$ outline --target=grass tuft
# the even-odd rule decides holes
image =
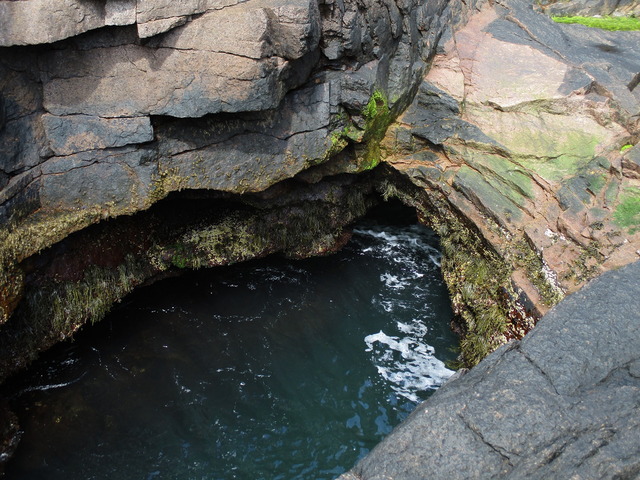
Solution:
[[[604,17],[565,16],[564,16],[551,18],[558,23],[573,24],[579,24],[594,28],[598,28],[611,31],[635,31],[640,30],[640,18],[630,17],[612,17],[608,16]]]
[[[631,144],[627,144],[623,146],[622,146],[620,150],[620,153],[623,153],[632,148],[633,148],[633,145]]]

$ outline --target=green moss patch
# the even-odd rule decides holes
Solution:
[[[534,194],[533,181],[528,172],[518,165],[512,162],[507,158],[498,155],[482,154],[475,154],[471,151],[465,152],[465,161],[474,168],[481,172],[489,183],[500,190],[506,195],[512,197],[511,200],[520,205],[523,199],[518,197],[524,196],[530,199],[534,199]]]
[[[488,212],[499,224],[505,224],[522,218],[522,211],[519,207],[523,205],[525,199],[517,191],[502,184],[497,184],[493,185],[487,180],[483,174],[466,166],[462,166],[457,172],[454,182],[454,186],[459,190],[480,208]]]
[[[332,156],[338,153],[351,143],[355,145],[355,167],[349,173],[357,173],[373,169],[381,162],[381,152],[380,143],[384,137],[389,126],[395,118],[390,108],[386,95],[381,90],[375,90],[360,114],[364,122],[364,126],[357,127],[350,118],[343,121],[347,123],[342,129],[334,131],[331,135],[332,148],[330,152]]]
[[[513,157],[517,162],[528,170],[535,172],[548,181],[558,182],[566,178],[577,174],[589,162],[596,156],[596,146],[606,138],[605,133],[599,126],[589,125],[587,129],[583,131],[568,127],[561,123],[567,121],[566,117],[546,115],[539,123],[539,129],[528,127],[520,129],[516,128],[512,131],[504,132],[499,140],[511,151]]]
[[[614,220],[617,225],[623,228],[627,228],[631,234],[636,233],[640,228],[640,188],[635,187],[631,187],[624,190],[620,196],[620,202],[614,213]]]
[[[630,17],[612,17],[608,16],[604,17],[565,16],[564,16],[562,17],[552,17],[553,20],[558,23],[573,24],[579,24],[594,28],[598,28],[611,31],[635,31],[640,30],[640,18]]]

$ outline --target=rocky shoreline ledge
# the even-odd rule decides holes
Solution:
[[[148,1],[61,2],[0,0],[0,382],[27,365],[42,351],[89,323],[99,321],[111,307],[140,285],[190,269],[219,266],[277,253],[293,257],[328,254],[348,240],[350,224],[374,205],[393,197],[416,209],[420,220],[438,232],[443,250],[442,271],[449,288],[456,317],[454,325],[462,337],[460,365],[471,367],[502,344],[523,338],[552,306],[599,275],[636,261],[640,249],[640,32],[605,32],[577,25],[558,25],[536,10],[594,14],[637,13],[638,2],[601,2],[445,1],[344,0]],[[3,430],[14,431],[15,421],[10,415]]]
[[[640,258],[640,145],[640,88],[636,88],[640,70],[640,32],[612,32],[575,25],[559,26],[521,2],[498,2],[482,6],[469,22],[442,39],[430,69],[424,77],[414,102],[389,130],[383,142],[386,162],[420,189],[428,199],[415,202],[425,218],[441,235],[444,253],[443,272],[452,293],[453,306],[462,320],[464,358],[470,366],[507,340],[521,338],[550,307],[600,274]]]

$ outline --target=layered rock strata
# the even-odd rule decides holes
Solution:
[[[320,255],[338,248],[347,239],[349,223],[382,198],[397,197],[417,210],[422,221],[434,227],[442,238],[443,268],[463,335],[462,363],[472,365],[505,341],[521,338],[551,306],[598,274],[633,261],[640,251],[640,87],[639,32],[608,33],[577,26],[558,26],[521,1],[330,1],[298,0],[198,1],[126,0],[44,2],[0,0],[0,381],[43,350],[89,322],[99,320],[112,305],[137,286],[183,269],[222,265],[279,252],[292,256]],[[17,433],[14,417],[10,417],[2,431]],[[616,2],[626,12],[638,2]]]
[[[339,243],[342,229],[373,200],[361,200],[374,187],[335,187],[333,178],[368,171],[380,162],[379,144],[389,123],[410,103],[444,29],[464,21],[474,5],[388,1],[320,3],[307,0],[252,0],[244,2],[48,2],[30,1],[0,1],[1,18],[0,83],[0,312],[0,337],[5,342],[0,379],[57,338],[64,338],[86,321],[99,319],[111,305],[138,284],[169,270],[227,263],[279,251],[290,252],[305,223],[292,214],[299,227],[282,225],[288,236],[285,243],[277,234],[263,236],[264,219],[250,209],[269,211],[274,225],[297,208],[307,216],[325,215],[314,230],[318,243],[329,237]],[[173,225],[174,234],[159,233],[146,214],[127,220],[158,205],[151,217],[164,218],[158,209],[164,209],[181,219],[156,221]],[[212,247],[210,235],[198,236],[193,232],[219,228],[226,221],[227,230],[249,231],[250,247],[237,235],[220,236]],[[175,211],[176,193],[189,191],[204,199],[189,205],[199,213]],[[236,241],[246,248],[243,255],[218,255],[213,262],[204,250],[225,251],[225,243]],[[114,255],[102,266],[97,253],[112,243],[118,244]],[[95,229],[70,237],[98,223],[119,233],[96,233]],[[300,236],[301,250],[319,252],[332,247],[310,248]],[[146,239],[128,247],[127,237]],[[104,288],[82,286],[99,279]],[[235,210],[217,205],[232,200]],[[336,198],[345,202],[338,216]],[[211,209],[225,212],[212,219]],[[187,230],[194,235],[185,247]],[[119,225],[128,224],[128,234]]]

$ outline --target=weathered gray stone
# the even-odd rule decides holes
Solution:
[[[42,132],[40,126],[39,115],[30,115],[14,120],[8,121],[0,135],[2,141],[0,144],[0,170],[9,173],[19,172],[25,168],[33,167],[40,163],[40,141],[34,141],[34,139],[42,140]]]
[[[622,172],[625,177],[636,179],[640,179],[640,146],[636,146],[625,152],[622,161]]]
[[[95,117],[84,115],[58,116],[46,114],[42,116],[45,132],[51,149],[57,155],[68,155],[84,151],[118,147],[133,144],[143,143],[153,140],[153,130],[151,126],[149,117],[130,117],[108,118]]]
[[[640,4],[635,0],[564,0],[560,1],[556,0],[533,1],[533,5],[537,8],[552,16],[574,16],[579,15],[584,16],[607,15],[636,15],[640,14]]]
[[[137,0],[110,0],[105,3],[105,25],[110,26],[122,26],[135,24],[137,12],[136,10],[137,4]]]
[[[320,33],[319,13],[315,2],[291,2],[268,0],[254,0],[249,3],[206,13],[179,31],[169,33],[156,44],[160,47],[188,50],[202,50],[223,53],[256,59],[277,56],[291,60],[299,58],[317,47]]]
[[[619,270],[608,272],[556,306],[522,342],[514,342],[496,351],[468,373],[447,383],[411,415],[348,474],[340,478],[409,480],[419,478],[445,479],[480,478],[536,479],[551,478],[636,478],[640,471],[640,444],[637,433],[640,422],[640,378],[633,373],[640,358],[640,338],[637,328],[640,317],[640,261]]]
[[[209,12],[147,45],[120,45],[104,48],[58,50],[51,53],[46,63],[47,74],[44,86],[44,106],[51,113],[57,115],[81,114],[106,117],[152,115],[168,115],[178,117],[200,117],[207,114],[222,112],[256,111],[276,108],[288,90],[305,80],[311,66],[304,61],[291,65],[286,59],[297,60],[316,49],[319,38],[319,19],[315,2],[288,3],[261,0]]]
[[[104,2],[92,0],[81,2],[74,0],[61,0],[54,2],[46,0],[12,1],[4,0],[0,2],[0,46],[27,45],[50,43],[76,35],[105,25],[104,9]]]
[[[37,69],[35,60],[15,52],[7,52],[1,57],[5,61],[0,63],[0,101],[3,111],[3,120],[0,129],[0,171],[10,174],[20,173],[26,168],[35,167],[41,160],[40,155],[45,145],[44,133],[42,127],[38,110],[42,101],[41,87],[35,78],[33,70]]]
[[[329,85],[324,84],[296,92],[288,98],[282,107],[266,125],[241,123],[236,126],[237,130],[250,129],[253,133],[233,133],[221,125],[211,124],[207,130],[218,132],[219,137],[210,137],[202,148],[197,148],[197,144],[173,144],[171,155],[162,155],[159,168],[182,180],[178,188],[205,188],[240,193],[261,191],[281,180],[292,177],[309,166],[323,161],[332,144],[329,128],[330,117]],[[188,150],[180,154],[179,149]]]
[[[521,349],[528,356],[534,358],[559,393],[565,395],[573,395],[587,386],[595,385],[606,378],[614,369],[637,359],[640,351],[640,337],[637,333],[637,329],[640,309],[637,308],[638,299],[632,296],[640,294],[639,276],[634,277],[640,270],[640,264],[636,263],[632,267],[607,273],[603,279],[596,280],[590,286],[574,294],[565,304],[549,313],[545,322],[541,323],[522,343]],[[536,338],[547,338],[544,342]],[[596,293],[593,284],[598,285]]]
[[[0,46],[29,45],[51,43],[106,26],[136,25],[140,38],[146,38],[163,33],[190,20],[193,15],[222,8],[239,3],[239,0],[196,0],[176,2],[169,2],[165,0],[108,0],[104,1],[92,0],[85,1],[67,0],[52,2],[44,0],[29,0],[28,5],[25,1],[4,0],[0,2]]]
[[[54,52],[51,60],[54,67],[51,78],[44,86],[44,106],[50,112],[57,115],[82,114],[111,117],[149,115],[168,115],[178,117],[198,117],[208,114],[222,112],[257,111],[276,107],[289,86],[281,84],[288,64],[275,57],[255,60],[230,54],[206,51],[181,50],[170,48],[151,49],[132,45],[125,47],[116,47],[98,52],[62,51]],[[78,76],[64,77],[75,68]]]
[[[41,174],[41,168],[37,167],[26,171],[21,174],[13,176],[3,188],[0,192],[0,223],[5,224],[16,222],[22,219],[40,208],[39,193],[39,181]]]
[[[143,0],[137,2],[137,30],[140,38],[146,38],[163,33],[177,26],[183,25],[189,20],[192,15],[204,13],[209,10],[217,10],[229,6],[241,3],[241,0],[186,0],[178,2],[167,0]]]
[[[80,153],[59,158],[53,158],[42,164],[42,176],[40,180],[39,197],[40,202],[48,210],[81,210],[105,206],[111,208],[140,208],[152,189],[153,178],[158,176],[157,164],[148,162],[148,152],[126,148],[120,149]]]
[[[202,13],[207,7],[207,1],[199,0],[186,0],[179,2],[168,0],[139,0],[137,8],[137,20],[140,25],[152,21],[168,19]],[[238,4],[237,0],[226,4]]]
[[[387,89],[390,68],[395,69],[394,91],[396,107],[412,95],[417,72],[424,70],[423,53],[418,47],[425,28],[413,25],[418,16],[442,14],[446,1],[429,6],[428,11],[415,0],[399,7],[389,0],[372,2],[370,11],[360,11],[355,4],[344,4],[339,17],[357,18],[358,32],[367,48],[356,42],[347,49],[349,58],[336,57],[337,64],[348,62],[348,68],[329,68],[298,91],[314,68],[318,68],[320,36],[332,36],[329,15],[311,0],[196,1],[178,2],[152,0],[135,3],[135,27],[99,30],[61,43],[53,50],[28,51],[29,65],[10,65],[6,78],[15,78],[13,91],[2,92],[9,99],[22,95],[31,111],[7,114],[2,145],[6,150],[1,183],[11,185],[11,175],[42,164],[44,173],[38,180],[41,212],[95,207],[101,194],[107,206],[128,204],[124,199],[115,201],[111,191],[95,187],[86,206],[79,199],[73,182],[90,185],[89,171],[98,178],[100,165],[109,165],[104,176],[123,182],[122,195],[133,187],[116,159],[134,152],[120,147],[144,144],[151,152],[159,178],[153,188],[137,188],[134,204],[155,201],[171,191],[187,188],[206,188],[233,192],[260,191],[327,159],[329,150],[336,147],[330,133],[343,128],[346,111],[360,128],[366,127],[362,113],[375,89]],[[132,2],[120,0],[106,3],[104,24],[123,25],[132,21]],[[18,91],[25,82],[13,71],[31,72],[36,81],[29,88],[40,93],[33,99]],[[329,169],[322,175],[359,170],[356,163],[343,162],[338,170]],[[132,179],[149,169],[128,165]],[[149,116],[163,116],[155,133],[151,128]],[[141,44],[140,36],[155,36]],[[10,217],[14,207],[8,207],[5,218]],[[181,122],[174,118],[199,118]]]
[[[411,129],[411,134],[437,145],[442,144],[454,137],[476,143],[482,143],[504,149],[499,143],[485,134],[479,127],[460,118],[460,108],[458,102],[454,98],[427,81],[422,81],[414,101],[404,113],[401,122]]]

